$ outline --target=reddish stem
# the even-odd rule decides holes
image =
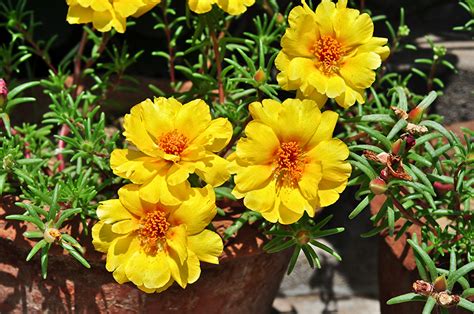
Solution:
[[[435,236],[439,236],[437,232],[432,226],[425,223],[414,217],[413,216],[409,211],[404,208],[402,204],[398,201],[394,195],[391,195],[392,201],[394,205],[402,214],[405,218],[414,224],[419,226],[421,227],[425,226],[428,227]]]
[[[166,1],[162,1],[163,11],[163,16],[165,36],[166,36],[168,46],[169,62],[169,71],[171,83],[174,84],[176,80],[175,75],[175,71],[174,67],[175,59],[174,50],[171,44],[172,37],[171,34],[171,30],[169,26],[169,23],[167,13],[167,6]]]
[[[22,34],[25,39],[33,48],[36,55],[43,59],[47,66],[52,70],[54,74],[58,74],[58,71],[55,66],[51,63],[50,59],[46,55],[45,51],[42,50],[34,41],[30,36],[30,34],[21,26],[23,25],[16,25],[16,27]]]
[[[213,47],[216,64],[217,70],[218,89],[219,95],[219,103],[222,104],[225,102],[225,97],[224,88],[222,80],[222,67],[220,55],[219,45],[219,41],[216,36],[214,32],[212,30],[211,34],[211,38],[213,43]]]
[[[73,84],[76,85],[75,94],[76,98],[78,96],[80,92],[81,72],[81,61],[87,41],[87,32],[84,30],[80,41],[78,51],[74,60],[74,67]]]

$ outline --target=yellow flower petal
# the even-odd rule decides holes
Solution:
[[[143,105],[139,105],[133,107],[130,114],[125,115],[124,120],[124,135],[128,141],[132,143],[142,152],[149,156],[159,157],[161,150],[158,145],[148,132],[146,128],[147,124],[144,123]],[[157,134],[153,136],[160,136]]]
[[[336,13],[335,5],[332,1],[328,0],[323,0],[317,7],[315,11],[315,18],[319,26],[320,32],[321,35],[330,36],[334,35],[333,18]]]
[[[364,93],[363,89],[354,89],[348,85],[346,86],[346,90],[344,93],[337,97],[335,99],[338,104],[339,105],[344,108],[349,108],[350,106],[354,105],[356,101],[362,105],[365,101],[363,93]]]
[[[216,3],[216,0],[188,0],[188,2],[190,10],[196,13],[201,14],[211,11],[212,7],[213,4]]]
[[[169,229],[166,235],[166,242],[171,249],[176,253],[179,259],[181,265],[184,263],[188,256],[187,253],[187,234],[186,225],[182,224],[178,226]]]
[[[211,122],[211,118],[209,106],[202,100],[198,99],[190,102],[183,105],[180,110],[177,114],[175,119],[175,127],[187,137],[189,141],[193,141],[197,136],[204,132]]]
[[[131,180],[133,183],[142,184],[148,181],[159,172],[162,168],[166,166],[166,162],[160,160],[146,155],[140,152],[130,149],[116,149],[111,153],[110,165],[115,175]]]
[[[184,289],[188,283],[188,265],[187,260],[182,264],[176,252],[169,250],[167,256],[167,262],[169,266],[172,280],[176,281],[176,283]],[[186,247],[186,256],[188,256],[188,252]]]
[[[369,15],[365,13],[359,15],[359,11],[354,9],[346,9],[344,10],[338,10],[334,18],[334,27],[337,39],[347,47],[356,47],[362,43],[368,42],[373,37],[374,25]]]
[[[245,192],[252,190],[257,190],[262,188],[269,183],[268,181],[273,174],[273,170],[271,165],[253,165],[249,166],[240,167],[234,179],[236,185],[240,191]]]
[[[196,165],[196,174],[207,183],[213,186],[219,186],[226,182],[230,178],[230,173],[227,168],[228,166],[228,161],[225,159],[213,153],[208,153],[206,157],[200,160]]]
[[[124,221],[115,222],[112,226],[112,230],[114,233],[121,234],[127,234],[133,231],[138,229],[139,226],[138,225],[136,221],[132,220],[122,220]]]
[[[214,152],[218,152],[225,148],[230,141],[232,137],[233,132],[231,123],[227,119],[223,118],[219,118],[212,121],[208,127],[200,134],[196,138],[193,142],[199,145],[203,146],[208,150]]]
[[[274,158],[274,154],[280,145],[279,141],[273,130],[269,127],[257,121],[252,121],[247,126],[245,130],[246,138],[242,138],[238,141],[236,150],[237,156],[247,162],[258,164],[268,164],[272,162]]]
[[[303,196],[298,188],[288,188],[284,187],[279,192],[279,197],[281,200],[279,212],[280,214],[280,222],[284,224],[290,224],[296,222],[303,215],[304,211],[309,212],[310,216],[314,215],[314,210],[309,203]],[[289,211],[289,213],[286,212]]]
[[[317,129],[307,146],[309,150],[313,148],[321,142],[329,140],[332,138],[334,130],[338,120],[339,116],[336,112],[327,110],[322,113],[320,120],[324,122],[319,124]]]
[[[96,213],[100,220],[101,220],[108,224],[113,223],[124,220],[129,220],[133,218],[130,212],[123,205],[118,199],[114,199],[101,202],[97,209]]]
[[[144,184],[140,188],[140,197],[144,200],[150,203],[160,203],[171,206],[180,204],[182,200],[187,198],[189,195],[189,183],[186,181],[180,184],[173,186],[167,184],[165,174],[167,173],[162,171],[157,174],[152,180]]]
[[[177,226],[183,224],[185,224],[187,228],[187,234],[192,235],[200,232],[209,224],[216,214],[215,196],[214,191],[210,185],[200,189],[194,188],[189,191],[189,199],[181,204],[177,209],[171,212],[168,220],[172,225]]]
[[[304,173],[303,173],[302,177],[298,183],[299,188],[301,193],[304,198],[311,200],[318,198],[318,185],[322,178],[322,165],[314,163],[309,164],[305,165]]]
[[[278,123],[283,127],[279,128],[277,135],[281,142],[289,142],[297,140],[303,147],[312,137],[315,131],[314,125],[319,125],[321,118],[321,113],[315,102],[311,100],[288,99],[283,102],[283,108],[279,115]]]
[[[269,184],[262,188],[257,190],[253,190],[246,193],[244,200],[244,205],[248,208],[255,211],[262,213],[269,211],[273,208],[275,200],[275,193],[276,189],[275,180],[271,180]]]
[[[135,215],[139,217],[143,216],[145,212],[154,209],[155,205],[149,203],[143,200],[139,196],[140,185],[128,184],[119,189],[118,193],[120,201],[127,210]]]
[[[255,0],[217,0],[217,3],[220,8],[231,15],[239,15],[243,13],[247,10],[247,7],[252,6],[255,2]]]
[[[71,24],[83,24],[91,22],[93,19],[93,13],[94,11],[92,9],[83,7],[79,5],[74,5],[69,7],[67,17],[67,22]]]
[[[320,181],[319,188],[318,192],[320,205],[321,207],[325,207],[334,204],[339,198],[342,191],[346,188],[347,184],[347,180],[343,182],[336,182],[324,179]]]
[[[341,66],[340,72],[342,76],[349,84],[355,88],[364,89],[370,86],[375,80],[375,73],[373,70],[379,67],[381,63],[381,59],[379,55],[372,52],[360,54],[352,58],[347,59],[342,67]]]
[[[111,229],[112,225],[104,223],[104,221],[99,221],[93,226],[92,231],[93,244],[95,249],[101,252],[107,252],[113,240],[122,235],[114,233]]]
[[[223,244],[222,240],[218,234],[209,230],[203,230],[201,233],[188,237],[188,245],[189,249],[195,253],[199,260],[205,262],[214,264],[218,264],[218,257],[222,254],[223,248]]]
[[[118,268],[119,266],[124,264],[128,257],[129,257],[136,251],[140,250],[140,246],[137,238],[132,235],[127,235],[115,239],[111,244],[107,252],[106,269],[110,272],[112,272]]]
[[[201,272],[200,264],[199,260],[197,256],[193,251],[189,250],[188,251],[187,267],[188,269],[188,283],[191,283],[190,284],[195,282],[199,279]]]

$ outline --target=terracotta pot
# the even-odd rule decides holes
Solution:
[[[417,314],[421,313],[424,305],[422,302],[412,302],[393,305],[387,305],[386,302],[393,297],[411,292],[413,283],[420,278],[417,270],[413,251],[407,240],[411,238],[415,232],[420,240],[421,236],[420,227],[413,225],[397,240],[387,235],[383,235],[379,238],[378,269],[379,299],[382,314]],[[372,213],[377,213],[385,200],[385,196],[376,196],[371,203],[371,209]],[[468,314],[469,312],[461,308],[451,308],[449,311],[454,314]]]
[[[199,280],[184,290],[175,285],[161,294],[145,294],[130,284],[118,285],[110,273],[105,270],[103,256],[91,248],[87,249],[86,256],[92,267],[90,270],[84,268],[71,257],[65,255],[58,249],[52,252],[49,262],[49,274],[46,280],[41,280],[39,258],[26,263],[25,258],[33,243],[21,236],[28,229],[22,224],[4,220],[5,215],[21,212],[17,207],[8,205],[13,203],[9,200],[0,205],[0,313],[41,313],[47,311],[53,313],[195,313],[230,313],[270,313],[272,304],[288,264],[291,252],[287,251],[277,254],[267,254],[261,249],[266,239],[254,228],[249,227],[239,233],[238,237],[227,243],[219,265],[210,265],[202,263],[202,272]],[[229,221],[218,221],[215,225],[219,231]]]

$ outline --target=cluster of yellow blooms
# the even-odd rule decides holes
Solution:
[[[163,0],[66,0],[69,7],[67,17],[67,21],[71,24],[78,24],[93,23],[94,28],[102,32],[108,32],[113,28],[120,33],[124,33],[126,29],[126,19],[131,16],[134,17],[139,17],[152,9]],[[248,7],[254,4],[256,0],[188,0],[189,8],[196,13],[201,14],[211,11],[213,4],[217,4],[219,8],[232,15],[238,15],[244,13]]]
[[[224,246],[219,235],[206,229],[216,213],[215,197],[213,188],[224,183],[234,174],[235,187],[232,194],[242,199],[246,207],[262,214],[265,219],[273,223],[291,224],[296,222],[306,213],[312,218],[321,208],[335,203],[346,186],[351,172],[351,166],[346,160],[349,154],[348,147],[340,140],[332,137],[339,115],[331,110],[321,111],[328,98],[333,98],[341,106],[347,108],[357,102],[364,103],[363,91],[375,81],[375,71],[389,52],[384,38],[373,37],[373,23],[368,15],[347,7],[347,0],[341,0],[336,4],[329,0],[323,0],[314,12],[303,2],[289,14],[289,27],[282,39],[282,50],[276,60],[276,67],[281,71],[276,79],[285,90],[296,90],[298,99],[288,99],[281,103],[271,99],[253,103],[248,107],[253,120],[245,127],[245,136],[238,140],[235,151],[225,159],[217,154],[228,146],[233,134],[232,125],[224,118],[212,119],[208,105],[202,99],[183,104],[174,99],[158,98],[153,101],[147,100],[133,107],[124,120],[124,134],[130,145],[127,149],[117,149],[111,154],[111,166],[115,174],[133,182],[118,190],[119,198],[102,202],[97,211],[100,221],[93,227],[93,242],[98,250],[107,253],[107,268],[119,283],[130,281],[146,292],[161,292],[176,281],[183,288],[197,280],[200,274],[200,261],[217,263]],[[141,15],[161,0],[67,0],[70,6],[68,21],[72,23],[86,23],[92,21],[97,29],[106,31],[113,27],[119,31],[125,31],[125,17]],[[208,12],[214,3],[231,14],[241,14],[255,0],[189,0],[190,9],[198,13]],[[201,188],[192,188],[187,178],[194,173],[208,186]]]

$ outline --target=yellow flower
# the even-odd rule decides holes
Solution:
[[[94,27],[101,32],[107,32],[114,28],[120,33],[124,33],[126,28],[126,18],[131,16],[138,17],[144,14],[162,1],[160,0],[65,0],[69,6],[67,17],[67,21],[71,24],[83,24],[92,22]]]
[[[101,203],[96,211],[100,220],[92,229],[93,243],[96,249],[107,254],[106,269],[112,273],[117,282],[122,283],[130,281],[147,293],[160,292],[166,289],[176,281],[183,288],[197,280],[200,275],[200,261],[217,264],[223,249],[223,243],[218,234],[205,229],[216,214],[215,197],[213,190],[210,186],[200,189],[190,189],[190,198],[177,206],[169,206],[159,203],[149,203],[139,197],[139,189],[137,185],[130,184],[123,187],[119,190],[119,199],[108,200]]]
[[[191,10],[199,14],[207,13],[207,12],[211,11],[213,4],[217,4],[220,8],[231,15],[239,15],[245,12],[248,7],[252,6],[255,2],[255,0],[188,0],[188,3]]]
[[[186,195],[187,179],[191,173],[196,173],[202,180],[214,186],[222,185],[231,175],[227,169],[228,161],[214,153],[223,149],[229,142],[232,136],[232,126],[227,119],[221,118],[212,120],[209,107],[203,100],[195,100],[183,105],[173,98],[158,98],[153,102],[148,99],[133,107],[130,114],[126,115],[124,121],[125,137],[133,146],[126,149],[117,149],[113,151],[110,162],[114,173],[135,183],[142,185],[140,189],[141,197],[149,202],[155,203],[159,201],[167,205],[177,205]]]
[[[321,109],[328,97],[334,98],[339,105],[345,108],[352,106],[355,102],[364,103],[364,90],[372,85],[375,79],[375,71],[389,54],[389,48],[384,46],[387,42],[386,38],[373,37],[374,26],[369,14],[360,14],[358,10],[347,8],[347,0],[339,0],[337,4],[329,0],[323,0],[317,7],[315,12],[311,10],[303,0],[303,6],[297,6],[290,12],[288,20],[290,26],[281,40],[282,49],[275,62],[277,68],[281,71],[276,78],[284,90],[297,90],[298,98],[310,98],[316,101]]]
[[[311,218],[319,208],[335,203],[346,186],[351,172],[351,166],[346,160],[349,154],[348,147],[340,140],[331,137],[339,116],[330,110],[321,113],[315,102],[311,100],[288,99],[282,104],[273,100],[265,100],[261,103],[255,102],[250,105],[250,112],[254,120],[249,123],[245,129],[246,138],[241,138],[237,144],[236,153],[230,156],[232,173],[236,173],[234,195],[239,198],[245,197],[243,202],[247,208],[261,213],[267,221],[291,224],[299,220],[306,211]]]

